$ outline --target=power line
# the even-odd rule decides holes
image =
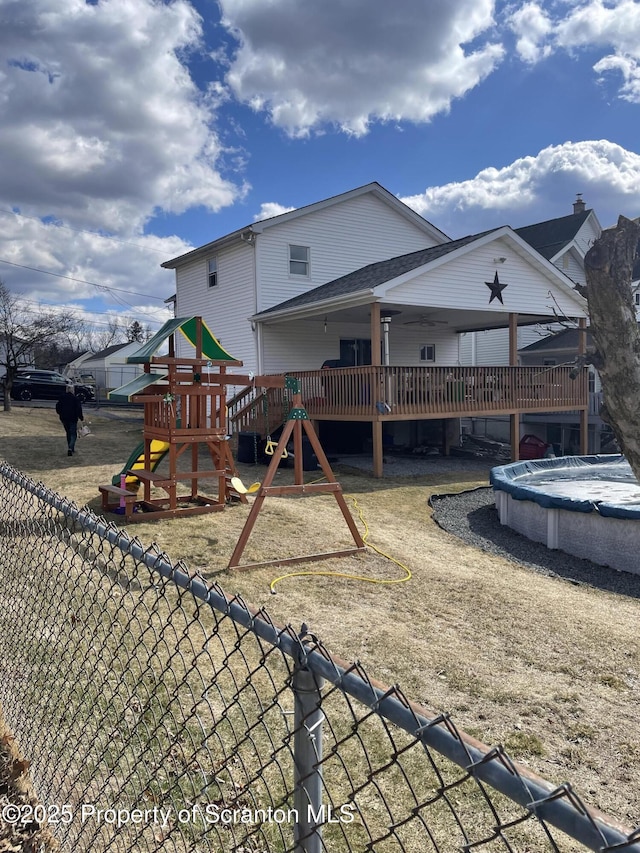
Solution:
[[[151,299],[155,299],[164,303],[163,297],[158,297],[143,293],[100,284],[40,269],[13,262],[0,258],[0,263],[4,263],[16,267],[72,281],[76,283],[83,283],[97,288],[102,291],[109,292],[116,291],[125,293],[129,295],[136,295]]]
[[[10,214],[18,217],[25,218],[39,222],[43,226],[53,225],[54,227],[69,230],[78,233],[82,233],[130,246],[138,248],[145,251],[154,252],[158,254],[166,255],[166,251],[145,246],[108,235],[86,229],[82,229],[56,222],[43,222],[41,217],[27,215],[16,211],[0,208],[0,213]]]
[[[36,309],[44,307],[62,310],[75,310],[79,312],[79,319],[94,326],[100,326],[109,327],[108,323],[92,319],[95,316],[101,316],[110,317],[117,319],[120,315],[109,312],[89,310],[71,305],[63,306],[55,303],[43,302],[39,302],[19,296],[20,303],[19,310],[26,314],[31,314],[36,315],[40,312]],[[144,312],[140,311],[140,313],[149,324],[155,324],[160,325],[165,321],[152,318]]]

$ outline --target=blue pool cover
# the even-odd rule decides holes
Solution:
[[[598,512],[604,516],[629,519],[640,519],[640,485],[636,479],[627,460],[622,455],[594,455],[579,457],[575,456],[550,459],[523,461],[493,468],[490,474],[490,481],[495,491],[505,491],[515,499],[533,501],[545,508],[555,508],[578,512]]]

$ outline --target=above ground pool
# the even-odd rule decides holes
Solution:
[[[528,538],[585,559],[623,571],[640,573],[640,486],[623,456],[600,455],[592,456],[523,461],[492,469],[490,478],[501,523],[511,527]]]

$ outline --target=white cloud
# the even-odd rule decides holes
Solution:
[[[634,59],[627,57],[609,55],[594,65],[594,70],[601,75],[608,71],[618,71],[622,76],[624,81],[618,95],[621,99],[640,104],[640,63]]]
[[[408,120],[421,123],[450,108],[452,100],[463,96],[494,70],[504,54],[502,46],[482,38],[493,27],[493,0],[408,0],[397,4],[382,0],[322,0],[298,0],[293,11],[290,0],[220,0],[224,24],[240,43],[226,79],[238,99],[270,114],[272,121],[292,136],[304,136],[324,123],[334,123],[350,134],[363,135],[372,121]]]
[[[548,44],[543,43],[552,31],[552,23],[549,17],[539,4],[534,2],[530,2],[525,4],[511,15],[509,22],[511,28],[517,37],[516,48],[518,54],[525,62],[534,63],[551,54],[553,48]]]
[[[640,213],[640,156],[606,140],[571,142],[545,148],[536,155],[522,158],[503,168],[486,168],[469,180],[426,189],[423,193],[401,199],[407,204],[451,236],[462,236],[506,224],[516,227],[572,213],[572,204],[577,192],[582,193],[588,207],[594,208],[603,227],[612,224],[620,213],[633,218]]]
[[[521,59],[530,63],[544,59],[555,50],[564,50],[573,54],[577,49],[590,48],[602,49],[613,52],[605,54],[593,67],[597,74],[613,70],[622,74],[623,84],[619,91],[620,98],[640,104],[640,74],[637,66],[640,61],[640,4],[635,0],[586,0],[588,2],[554,5],[547,3],[546,7],[555,10],[555,16],[545,9],[545,4],[538,2],[526,2],[510,15],[509,23],[517,38],[516,49]],[[558,13],[564,5],[564,13]]]
[[[266,202],[261,205],[260,210],[257,215],[254,216],[254,221],[258,221],[270,218],[295,210],[295,207],[287,207],[275,202]]]
[[[0,211],[0,278],[12,292],[34,302],[68,304],[76,302],[76,310],[91,314],[100,309],[121,315],[134,316],[141,322],[149,322],[154,329],[170,315],[163,301],[174,292],[174,274],[159,267],[161,262],[192,248],[176,237],[166,238],[139,235],[129,241],[116,239],[76,230],[60,224],[43,223],[39,219],[18,215],[5,208]]]
[[[0,145],[0,201],[19,206],[23,212],[57,216],[69,223],[123,234],[140,232],[143,224],[156,210],[179,213],[196,204],[215,211],[237,199],[243,190],[220,175],[218,162],[223,152],[213,129],[215,100],[210,93],[201,94],[191,79],[184,60],[186,55],[200,46],[202,21],[187,0],[159,3],[150,0],[101,0],[93,5],[82,0],[0,0],[0,121],[3,127]]]

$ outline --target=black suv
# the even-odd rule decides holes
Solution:
[[[77,398],[82,402],[94,399],[94,390],[92,386],[84,384],[75,384],[59,372],[35,369],[25,369],[18,372],[14,379],[11,391],[11,397],[16,400],[47,399],[59,399],[65,391],[66,387],[70,385],[74,387]]]

